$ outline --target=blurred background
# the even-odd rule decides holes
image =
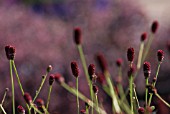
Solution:
[[[82,38],[83,47],[87,62],[88,65],[92,63],[96,65],[95,58],[96,53],[100,52],[103,53],[108,62],[110,71],[113,79],[118,75],[115,61],[119,58],[123,58],[123,71],[124,85],[128,84],[127,77],[128,63],[126,57],[126,52],[128,47],[134,47],[136,54],[135,58],[137,61],[138,50],[139,52],[140,37],[143,32],[149,33],[151,24],[156,19],[159,23],[159,28],[152,45],[147,61],[150,61],[152,66],[151,80],[155,74],[157,66],[157,57],[156,53],[159,48],[165,51],[165,58],[161,66],[159,77],[157,85],[158,91],[163,98],[170,102],[170,89],[169,85],[170,81],[170,63],[170,53],[167,49],[167,42],[169,41],[170,31],[170,17],[169,13],[170,9],[170,0],[127,0],[129,1],[121,0],[0,0],[0,98],[2,99],[6,86],[11,90],[11,84],[9,72],[9,62],[6,57],[4,50],[5,45],[12,45],[16,47],[16,55],[15,62],[25,91],[30,93],[32,97],[33,97],[41,82],[41,78],[45,73],[48,65],[53,65],[52,73],[60,72],[65,78],[66,82],[75,86],[75,79],[72,75],[70,67],[71,61],[76,60],[80,67],[80,91],[87,96],[89,96],[84,74],[78,52],[73,40],[73,28],[79,26],[82,30],[83,40]],[[49,110],[50,114],[67,114],[68,112],[72,114],[76,112],[76,98],[57,84],[54,84],[52,92]],[[142,103],[144,99],[144,77],[142,71],[141,71],[136,79],[137,85],[137,90],[140,101]],[[25,107],[25,102],[22,97],[16,78],[15,79],[15,86],[16,106],[21,105]],[[108,96],[104,95],[104,92],[99,90],[99,100],[103,100],[104,107],[109,114],[111,109],[110,102]],[[166,114],[170,113],[169,109],[156,100],[154,105],[158,106],[157,114]],[[12,106],[11,99],[11,91],[9,91],[8,96],[5,102],[4,107],[8,113],[11,113]],[[46,101],[48,92],[48,82],[47,80],[39,96]],[[81,101],[80,109],[84,109],[84,102]],[[101,72],[97,66],[96,72]]]

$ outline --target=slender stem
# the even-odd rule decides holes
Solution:
[[[7,114],[5,110],[2,105],[1,103],[0,106],[0,107],[4,114]]]
[[[79,92],[79,98],[84,101],[87,102],[88,102],[89,106],[90,106],[96,110],[98,113],[98,109],[95,103],[94,105],[94,102],[93,102],[82,94],[82,93]],[[76,89],[71,87],[66,84],[67,83],[62,82],[61,85],[61,86],[71,93],[76,96],[77,94],[77,93]],[[105,110],[103,110],[103,109],[99,107],[99,112],[100,110],[101,114],[106,114]]]
[[[90,108],[86,107],[86,114],[89,114],[89,109]]]
[[[14,69],[15,74],[17,78],[18,83],[23,96],[24,96],[24,91],[19,77],[16,66],[14,60],[12,60],[12,64]],[[27,113],[31,114],[31,112],[29,110],[29,105],[26,103],[27,108],[29,112]]]
[[[130,99],[131,113],[133,114],[133,78],[132,74],[129,78],[129,85],[130,95]]]
[[[133,82],[134,87],[133,85],[134,95],[137,103],[138,109],[140,107],[139,102],[137,96],[136,89],[135,88],[135,84]]]
[[[159,62],[156,73],[156,79],[157,79],[159,72],[161,63]],[[153,95],[154,94],[150,93],[149,102],[148,101],[148,106],[150,106],[152,99]],[[156,80],[153,84],[154,88],[156,84]]]
[[[154,34],[152,33],[150,33],[147,44],[146,45],[145,51],[142,59],[142,62],[144,62],[147,56],[151,46],[152,42],[154,38]]]
[[[90,93],[92,102],[94,102],[94,98],[93,95],[94,97],[93,93],[93,89],[92,80],[90,83]],[[91,114],[95,113],[94,112],[93,107],[91,110]]]
[[[170,104],[165,101],[158,93],[154,94],[166,105],[170,108]]]
[[[91,99],[93,99],[93,91],[92,91],[90,86],[91,84],[89,83],[91,83],[89,74],[88,73],[87,66],[84,54],[83,49],[81,44],[77,45],[77,46],[80,57],[83,67],[85,73],[86,79],[87,80],[90,92]],[[93,112],[93,109],[92,110]],[[93,114],[93,113],[92,112],[92,114]]]
[[[1,102],[1,104],[2,106],[4,102],[6,97],[7,91],[6,89],[5,92],[3,98]],[[9,88],[5,88],[7,89]]]
[[[49,114],[49,113],[45,107],[44,104],[42,107],[45,112],[45,114]]]
[[[79,100],[78,87],[78,76],[76,79],[76,83],[77,95],[77,114],[79,114]]]
[[[12,60],[10,60],[10,74],[11,78],[12,92],[12,102],[13,106],[12,104],[13,110],[13,114],[15,114],[15,98],[14,85],[13,75],[12,70]]]
[[[79,53],[80,57],[83,67],[85,74],[88,84],[89,86],[90,84],[90,80],[87,68],[87,66],[84,54],[83,50],[82,45],[77,45],[77,46]]]
[[[38,90],[37,92],[36,90],[36,94],[34,98],[33,99],[33,103],[35,101],[39,94],[43,86],[45,81],[48,74],[47,71],[46,73],[42,79],[40,86]]]
[[[96,93],[95,95],[96,99],[96,106],[99,108],[98,102],[98,98]],[[98,114],[100,114],[100,112],[98,108]]]
[[[142,41],[140,45],[139,54],[138,56],[137,69],[140,69],[141,65],[142,58],[144,47],[144,42]]]
[[[114,89],[112,82],[110,78],[110,73],[108,71],[104,71],[104,74],[106,78],[106,80],[109,86],[111,96],[112,100],[112,109],[113,113],[117,112],[115,113],[121,113],[121,110],[118,103],[116,95]]]
[[[20,78],[19,78],[17,70],[15,64],[14,60],[12,60],[12,63],[14,70],[15,73],[17,78],[20,89],[22,93],[22,95],[24,95],[24,91],[22,85],[20,81]]]
[[[51,93],[52,89],[52,85],[50,85],[48,93],[47,103],[46,106],[47,111],[48,109],[48,108],[50,100]]]
[[[146,108],[148,105],[148,90],[146,86],[145,88],[145,100]],[[147,87],[149,79],[150,78],[146,78],[145,80],[145,84]]]

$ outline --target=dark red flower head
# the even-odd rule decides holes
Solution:
[[[98,87],[95,85],[93,85],[93,91],[96,95],[98,92]]]
[[[106,84],[106,80],[104,74],[102,73],[97,73],[97,80],[100,84],[105,85]]]
[[[31,104],[32,102],[32,98],[30,94],[26,92],[25,94],[24,92],[24,98],[27,104]]]
[[[55,79],[55,75],[53,74],[52,73],[49,77],[49,85],[52,85]]]
[[[116,60],[116,64],[119,68],[122,64],[123,60],[120,58]]]
[[[98,53],[96,57],[99,65],[101,68],[102,72],[106,71],[108,69],[108,65],[106,60],[102,54],[100,53]]]
[[[134,49],[135,48],[130,47],[129,49],[128,47],[127,54],[128,61],[133,62],[135,54]]]
[[[56,74],[55,75],[55,81],[60,84],[64,82],[64,79],[62,75],[58,73]]]
[[[5,49],[6,55],[8,60],[14,60],[15,56],[16,51],[15,53],[15,47],[8,45],[4,47],[6,48]]]
[[[38,107],[41,107],[45,104],[44,101],[40,98],[36,100],[36,103]]]
[[[94,64],[90,64],[88,68],[88,72],[91,80],[92,80],[95,74],[95,65]]]
[[[50,64],[47,68],[47,72],[50,72],[52,70],[52,66]]]
[[[71,67],[72,73],[76,78],[79,77],[79,70],[78,65],[76,61],[72,61],[74,62],[71,62]]]
[[[82,33],[80,28],[79,27],[75,27],[77,28],[74,28],[74,38],[75,42],[77,45],[81,44],[82,37]]]
[[[152,24],[151,28],[151,32],[154,33],[156,33],[157,30],[159,25],[158,21],[154,21]]]
[[[86,114],[86,112],[83,108],[80,112],[82,114]]]
[[[147,33],[145,31],[141,36],[141,41],[145,41],[147,37]]]
[[[143,66],[143,70],[145,78],[148,78],[150,76],[151,70],[151,66],[149,62],[144,62]]]
[[[25,114],[25,110],[20,104],[17,108],[18,113],[21,114]]]
[[[157,53],[158,61],[161,62],[162,62],[164,58],[164,54],[163,50],[158,50]]]
[[[133,75],[135,71],[135,66],[134,68],[133,66],[129,68],[128,73],[128,77],[133,76]]]
[[[141,114],[145,114],[145,109],[143,107],[139,107],[138,109],[138,113]]]

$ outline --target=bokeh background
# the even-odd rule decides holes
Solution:
[[[114,80],[118,74],[115,62],[118,58],[124,59],[123,66],[124,85],[126,86],[127,82],[127,75],[128,63],[126,57],[126,49],[131,46],[135,48],[136,55],[135,59],[137,60],[138,50],[139,52],[140,36],[144,31],[149,33],[151,24],[156,19],[159,23],[159,29],[155,36],[147,61],[150,61],[152,66],[152,78],[155,74],[157,65],[157,60],[156,53],[159,48],[165,51],[165,59],[162,64],[157,85],[158,91],[166,100],[170,102],[170,89],[169,85],[170,81],[170,63],[170,53],[167,49],[167,42],[169,41],[170,31],[170,17],[169,13],[170,9],[170,0],[127,0],[129,1],[121,0],[0,0],[0,99],[2,97],[6,87],[7,87],[11,90],[11,84],[9,72],[9,63],[5,55],[4,49],[5,45],[12,45],[16,47],[16,57],[15,62],[25,91],[30,93],[33,97],[40,84],[42,75],[44,75],[48,65],[53,65],[52,73],[60,72],[65,78],[66,82],[75,86],[75,78],[72,76],[70,66],[71,61],[76,60],[80,67],[80,91],[89,97],[88,89],[80,60],[79,55],[73,40],[73,28],[77,26],[81,27],[83,38],[83,47],[88,65],[91,63],[98,65],[95,61],[95,54],[99,52],[103,53],[108,62],[110,71]],[[52,93],[50,106],[49,110],[51,114],[65,114],[69,113],[74,114],[76,111],[76,98],[62,88],[57,84],[54,84]],[[141,105],[144,99],[144,78],[142,72],[140,72],[136,80],[137,84],[137,90]],[[25,102],[22,97],[16,78],[15,79],[15,87],[16,105],[23,105],[25,108]],[[99,90],[99,100],[103,101],[104,106],[107,112],[110,113],[110,102],[108,96],[104,95],[104,92]],[[158,114],[166,114],[170,113],[168,108],[155,99],[155,105],[159,106],[157,110]],[[4,106],[8,114],[11,114],[11,91],[9,90],[8,96],[5,102]],[[47,80],[39,96],[46,101],[48,92],[48,82]],[[81,108],[84,109],[84,102],[81,101]],[[97,66],[96,72],[101,72]]]

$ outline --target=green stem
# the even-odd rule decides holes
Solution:
[[[133,114],[133,78],[132,74],[129,78],[129,85],[130,95],[130,99],[131,113]]]
[[[79,100],[78,87],[78,76],[76,79],[76,83],[77,95],[77,114],[79,114]]]
[[[168,103],[157,93],[158,94],[155,94],[164,104],[170,108],[170,104]]]
[[[160,68],[161,63],[159,62],[156,73],[156,79],[157,80]],[[148,101],[148,106],[150,106],[152,99],[153,95],[154,94],[150,93],[149,102]],[[153,84],[154,88],[156,84],[156,80],[155,82]]]
[[[22,93],[22,95],[24,95],[24,91],[22,85],[20,81],[20,78],[19,78],[17,70],[15,64],[14,60],[12,60],[12,63],[14,70],[15,73],[17,78],[20,89]]]
[[[3,97],[3,98],[1,102],[1,104],[2,106],[4,102],[6,97],[7,91],[6,89]],[[7,89],[8,89],[8,88],[7,87]]]
[[[147,44],[146,45],[145,51],[142,59],[142,64],[144,62],[147,56],[151,46],[152,42],[154,38],[154,37],[153,33],[150,33]]]
[[[93,93],[93,89],[92,80],[90,83],[90,93],[92,102],[94,102],[94,98],[93,95],[94,97]],[[91,114],[95,113],[94,112],[93,107],[91,110]]]
[[[121,113],[121,110],[118,103],[117,98],[115,93],[114,88],[112,84],[112,82],[110,78],[110,73],[107,71],[105,71],[104,74],[106,78],[106,80],[109,86],[111,96],[112,100],[112,109],[113,113],[117,112],[115,113]]]
[[[36,90],[36,94],[34,98],[33,99],[33,103],[35,101],[39,94],[43,86],[46,79],[48,73],[46,73],[42,79],[40,86],[38,90],[37,92]]]
[[[90,84],[90,80],[87,68],[87,66],[84,54],[83,50],[82,45],[77,45],[77,46],[79,53],[80,57],[83,67],[85,74],[88,84],[89,86]]]
[[[96,105],[97,104],[94,104],[91,100],[86,97],[81,93],[79,91],[79,98],[85,102],[88,102],[89,106],[90,106],[96,110],[98,113],[98,109]],[[77,94],[77,93],[76,89],[71,87],[66,84],[67,83],[62,82],[61,85],[61,86],[71,93],[76,96]],[[101,114],[106,114],[105,110],[103,110],[103,109],[99,107],[99,112],[100,110]]]
[[[90,108],[86,107],[86,114],[89,114],[89,109]]]
[[[15,114],[15,98],[14,87],[14,83],[12,69],[12,60],[10,60],[10,74],[11,78],[12,92],[12,102],[13,106],[12,104],[13,110],[13,114]]]
[[[141,65],[142,58],[144,46],[144,42],[142,41],[140,45],[139,54],[138,56],[137,69],[140,69]]]
[[[134,92],[134,94],[138,108],[140,107],[139,102],[137,96],[136,90],[134,86],[133,88]],[[133,85],[135,86],[134,82]]]
[[[0,107],[4,114],[7,114],[5,110],[2,105],[1,103],[0,106]]]
[[[145,100],[146,108],[148,105],[148,90],[146,86],[145,88]],[[145,80],[145,84],[147,87],[149,80],[149,78],[146,78]]]
[[[96,99],[96,106],[99,108],[98,102],[98,98],[96,93],[95,95]],[[99,110],[98,108],[98,114],[100,114]]]
[[[15,74],[17,78],[18,83],[23,96],[24,96],[24,91],[19,77],[16,66],[14,60],[12,60],[12,64],[14,69]],[[29,105],[27,103],[26,105],[29,112],[27,113],[31,114],[31,112],[29,110]]]
[[[48,109],[48,108],[50,100],[51,93],[52,89],[52,85],[50,85],[48,93],[47,103],[46,106],[47,111]]]
[[[83,49],[81,44],[77,45],[77,46],[80,57],[83,67],[85,73],[86,79],[87,80],[90,91],[91,100],[92,98],[93,100],[93,91],[92,91],[90,86],[91,84],[89,83],[91,83],[89,74],[88,73],[87,66],[84,54]],[[93,109],[92,110],[93,112]],[[92,114],[93,114],[93,113],[92,112]]]

